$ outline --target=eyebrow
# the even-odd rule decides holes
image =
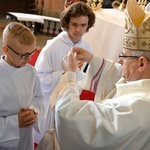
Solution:
[[[27,55],[29,55],[36,51],[38,49],[35,48],[32,52],[28,53],[22,54],[22,56]]]
[[[78,23],[74,21],[70,21],[70,23],[81,24],[88,24],[88,22],[82,23]]]

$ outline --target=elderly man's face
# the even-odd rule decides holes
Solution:
[[[133,81],[138,79],[140,74],[139,75],[138,68],[139,67],[138,60],[139,58],[135,56],[132,55],[132,51],[131,50],[123,49],[123,50],[120,54],[118,61],[118,64],[119,62],[122,66],[122,77],[125,78],[126,81]]]

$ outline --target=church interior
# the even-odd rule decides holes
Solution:
[[[2,46],[3,45],[2,38],[2,33],[6,25],[11,22],[19,22],[30,28],[35,35],[36,39],[36,49],[40,52],[46,44],[48,40],[52,39],[63,31],[60,24],[60,14],[65,8],[65,6],[71,3],[71,0],[0,0],[0,56],[3,55]],[[96,20],[94,25],[82,38],[90,45],[92,49],[94,54],[104,57],[108,59],[116,61],[120,52],[122,51],[123,36],[124,32],[125,14],[127,0],[96,0],[98,1],[90,0],[82,0],[95,12]],[[145,0],[140,4],[143,10],[150,11],[150,7],[146,7],[150,0]],[[36,53],[33,57],[34,57],[31,63],[34,67],[34,65],[39,53]],[[87,91],[86,94],[82,95],[84,100],[89,93]],[[94,95],[91,92],[91,100],[94,99]],[[35,143],[35,147],[37,146]]]

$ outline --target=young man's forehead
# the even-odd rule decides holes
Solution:
[[[88,16],[81,16],[77,17],[72,17],[70,18],[70,22],[84,23],[88,23],[89,19]]]

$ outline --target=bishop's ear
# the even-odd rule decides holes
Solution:
[[[139,61],[139,71],[142,71],[146,69],[148,61],[148,59],[143,56],[141,56],[138,61]]]

